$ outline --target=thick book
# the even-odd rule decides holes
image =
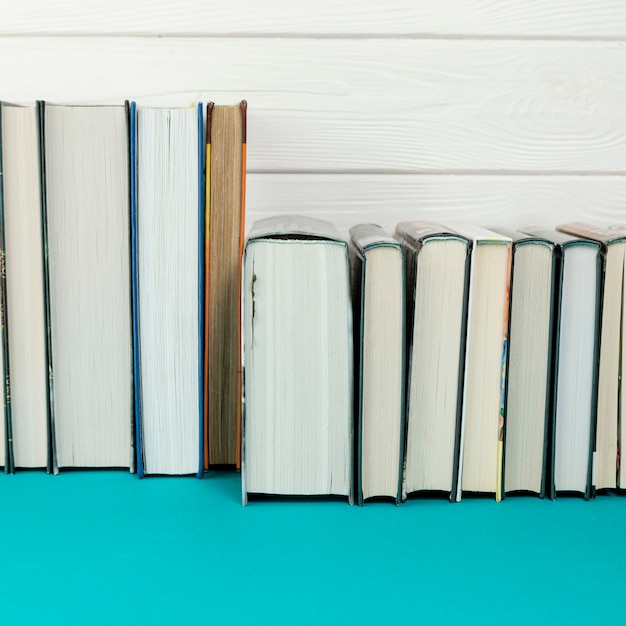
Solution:
[[[44,263],[50,379],[50,402],[54,469],[69,467],[133,467],[132,412],[133,400],[130,265],[129,154],[127,110],[125,106],[66,106],[40,103],[43,138],[44,234]]]
[[[241,323],[241,262],[244,240],[246,162],[246,134],[247,104],[243,100],[239,106],[215,106],[210,102],[207,109],[207,124],[206,247],[205,398],[205,433],[204,460],[205,468],[216,465],[234,465],[240,468],[241,456]]]
[[[41,161],[39,116],[36,105],[20,106],[3,103],[0,107],[1,119],[1,149],[0,206],[3,210],[0,216],[3,248],[2,259],[3,296],[2,311],[3,318],[2,328],[10,348],[4,388],[6,407],[10,409],[10,420],[7,440],[13,453],[11,461],[6,467],[51,469],[48,379],[48,364],[44,294]]]
[[[511,239],[475,225],[448,225],[471,242],[471,262],[468,304],[464,380],[458,479],[455,500],[460,501],[463,491],[479,493],[495,493],[496,501],[503,497],[504,395],[506,371],[511,254]]]
[[[626,463],[622,469],[620,443],[626,440],[626,420],[620,418],[626,414],[626,398],[621,386],[622,366],[626,359],[625,345],[626,317],[626,292],[624,288],[626,257],[626,233],[582,223],[569,223],[556,227],[562,232],[599,242],[602,246],[601,251],[604,258],[603,265],[603,291],[598,380],[593,486],[597,489],[626,487]]]
[[[558,263],[555,310],[556,317],[552,380],[553,428],[551,439],[552,470],[550,484],[552,498],[557,493],[579,493],[588,499],[592,494],[592,477],[597,401],[597,386],[602,290],[602,246],[599,242],[556,231],[538,231],[530,229],[529,233],[555,242]]]
[[[492,228],[512,240],[512,266],[505,410],[504,493],[519,492],[537,493],[541,498],[550,493],[549,478],[550,465],[549,438],[551,422],[551,378],[555,319],[554,310],[557,268],[556,245],[550,240],[503,228]]]
[[[353,377],[352,322],[348,246],[331,224],[322,220],[298,216],[285,216],[257,221],[245,245],[243,283],[244,404],[242,478],[242,498],[245,505],[249,494],[344,496],[353,501]]]
[[[439,491],[454,495],[457,481],[460,433],[469,277],[470,244],[468,239],[439,224],[421,221],[400,223],[395,234],[405,247],[407,267],[407,322],[408,360],[407,425],[403,496],[419,491]]]
[[[135,406],[138,475],[202,475],[203,419],[204,243],[204,159],[205,149],[202,105],[183,108],[148,108],[131,103],[131,138],[132,255]]]
[[[404,431],[405,363],[405,274],[403,250],[400,243],[376,224],[361,224],[351,228],[349,246],[353,296],[356,436],[356,462],[357,498],[360,505],[369,498],[378,497],[393,498],[399,505],[401,497]]]

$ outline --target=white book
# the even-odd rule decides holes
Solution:
[[[242,494],[245,504],[249,493],[284,495],[329,495],[346,496],[352,501],[352,459],[353,373],[350,286],[347,244],[327,221],[288,216],[258,221],[245,245],[243,285],[244,398]]]
[[[73,467],[130,467],[132,463],[132,350],[130,269],[129,156],[127,113],[125,106],[67,106],[44,104],[45,216],[49,310],[49,328],[53,441],[56,468]]]
[[[171,108],[148,108],[132,104],[131,108],[133,168],[133,228],[134,304],[138,474],[202,475],[202,347],[203,303],[202,292],[204,257],[202,216],[203,158],[203,128],[201,107]]]
[[[3,103],[1,107],[2,127],[2,157],[6,268],[6,298],[9,335],[10,397],[13,462],[16,468],[38,468],[49,467],[48,374],[44,289],[39,120],[36,106],[15,106]]]

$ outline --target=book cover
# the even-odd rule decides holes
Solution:
[[[353,227],[350,231],[351,238],[349,245],[351,264],[353,299],[354,356],[354,369],[358,374],[355,378],[355,395],[356,433],[355,441],[356,479],[357,501],[361,506],[364,500],[363,491],[364,457],[363,452],[364,440],[364,401],[365,383],[364,378],[366,310],[366,283],[368,271],[368,252],[380,248],[392,248],[401,260],[401,332],[398,338],[400,347],[399,418],[397,437],[397,446],[398,454],[396,503],[400,504],[402,496],[402,474],[404,453],[405,411],[405,365],[406,361],[405,348],[405,302],[406,298],[404,254],[400,242],[389,235],[380,226],[373,224],[361,224]],[[368,382],[370,386],[379,384],[381,375]],[[393,351],[394,346],[386,344],[385,351]],[[383,355],[379,353],[374,355],[377,361],[381,360]],[[388,283],[393,285],[395,277],[390,275]],[[372,360],[371,354],[367,362]],[[372,294],[373,299],[378,294]],[[383,332],[387,329],[379,329]]]
[[[455,399],[448,408],[447,398],[449,391],[445,387],[440,390],[444,395],[438,403],[453,411],[453,450],[451,464],[451,481],[445,490],[453,497],[455,493],[458,480],[462,408],[465,359],[471,247],[468,239],[443,225],[427,221],[411,221],[398,224],[396,230],[396,236],[402,243],[406,251],[408,297],[406,303],[407,335],[407,373],[408,377],[407,390],[407,418],[412,409],[413,396],[412,391],[413,371],[416,366],[413,360],[424,357],[416,353],[415,348],[421,350],[425,347],[416,345],[416,305],[429,306],[435,299],[444,298],[439,305],[445,311],[452,305],[448,300],[452,295],[445,295],[434,285],[435,293],[428,291],[426,296],[418,292],[418,270],[423,251],[442,243],[448,246],[452,243],[462,245],[462,256],[461,263],[454,273],[455,278],[451,275],[445,280],[447,293],[454,284],[461,324],[457,327],[445,329],[436,349],[443,352],[437,358],[438,362],[448,363],[456,358],[457,365],[454,377]],[[405,449],[405,474],[403,484],[403,499],[415,490],[409,484],[407,475],[411,463],[409,443],[411,424],[408,422]],[[442,382],[437,374],[436,380],[429,384],[429,393]],[[415,435],[418,445],[425,440],[423,432],[421,436]],[[428,432],[433,432],[425,425]],[[421,396],[421,392],[413,390]]]

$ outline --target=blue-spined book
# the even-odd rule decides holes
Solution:
[[[131,102],[130,113],[131,143],[131,223],[136,454],[138,475],[203,475],[203,437],[204,253],[204,168],[205,170],[203,106],[174,109],[140,107]]]

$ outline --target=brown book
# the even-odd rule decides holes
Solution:
[[[234,106],[208,106],[207,121],[207,197],[206,272],[205,417],[205,469],[212,465],[240,465],[241,412],[240,286],[241,282],[241,259],[244,236],[246,140],[246,101]]]

